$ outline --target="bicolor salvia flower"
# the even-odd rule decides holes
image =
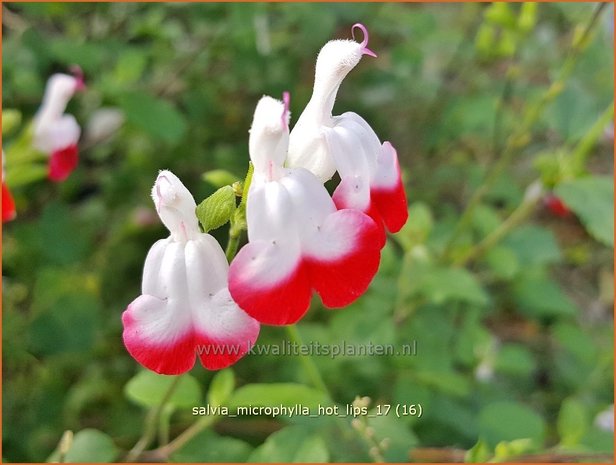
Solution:
[[[76,71],[75,76],[60,73],[52,75],[47,82],[42,104],[35,117],[33,127],[34,131],[33,144],[36,149],[46,153],[49,157],[49,165],[48,178],[53,181],[64,181],[76,167],[78,163],[78,149],[77,144],[81,132],[80,127],[73,116],[64,113],[68,103],[75,93],[84,88],[83,78],[80,71]]]
[[[2,153],[2,223],[13,220],[16,216],[16,210],[14,200],[12,195],[5,181],[5,156],[3,150]]]
[[[236,302],[249,314],[263,323],[277,325],[292,324],[299,320],[308,310],[313,289],[318,293],[326,307],[334,308],[348,305],[361,295],[367,288],[378,268],[380,257],[379,228],[368,215],[353,209],[338,209],[320,180],[308,170],[301,168],[290,169],[284,167],[288,149],[289,132],[288,93],[284,103],[269,97],[264,97],[258,102],[250,131],[249,150],[254,169],[247,205],[248,244],[242,248],[230,266],[229,289]]]
[[[359,29],[364,33],[362,43],[351,40],[332,40],[321,49],[317,59],[313,95],[290,134],[290,145],[287,163],[289,167],[305,167],[324,181],[330,179],[337,170],[342,180],[333,194],[333,198],[338,208],[353,208],[367,213],[379,224],[384,226],[391,232],[399,231],[408,218],[407,203],[396,152],[390,142],[381,143],[374,131],[362,117],[350,111],[338,116],[332,116],[333,107],[339,87],[346,76],[359,62],[363,55],[376,56],[368,47],[368,32],[362,24],[355,24],[352,30]],[[383,229],[382,244],[385,238]]]
[[[180,374],[192,368],[198,355],[203,366],[209,369],[221,369],[234,363],[249,351],[257,339],[260,327],[259,323],[240,309],[230,296],[227,285],[228,265],[226,258],[218,242],[211,235],[200,232],[195,211],[196,205],[192,195],[176,176],[169,171],[161,171],[151,192],[159,217],[170,232],[170,236],[155,243],[150,250],[145,261],[142,284],[142,294],[131,303],[122,315],[124,327],[123,340],[130,354],[145,367],[159,373],[171,375]]]

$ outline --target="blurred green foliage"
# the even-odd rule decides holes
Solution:
[[[608,7],[583,37],[583,30],[597,8],[592,4],[362,4],[3,3],[3,131],[5,151],[15,144],[39,106],[47,76],[79,63],[86,74],[87,91],[75,97],[68,108],[83,126],[80,166],[65,183],[33,182],[41,172],[11,176],[11,151],[7,157],[7,181],[13,183],[19,218],[3,228],[3,454],[7,461],[109,461],[122,459],[140,437],[146,412],[156,406],[170,380],[141,371],[122,346],[120,314],[139,293],[142,264],[152,242],[166,235],[152,208],[149,191],[159,169],[172,169],[186,184],[199,202],[222,187],[217,195],[234,198],[226,185],[243,178],[248,167],[247,132],[258,97],[290,91],[293,122],[310,97],[316,53],[328,39],[349,37],[351,24],[366,24],[378,59],[365,58],[343,83],[334,112],[356,111],[398,149],[409,196],[410,222],[385,246],[380,270],[368,292],[347,310],[329,312],[316,305],[298,328],[305,341],[418,345],[416,356],[313,358],[336,403],[343,407],[359,396],[371,396],[370,411],[383,404],[422,404],[423,416],[379,416],[360,426],[330,418],[220,418],[168,458],[173,461],[368,461],[378,453],[387,461],[406,462],[426,448],[453,447],[466,450],[466,461],[504,460],[530,453],[612,453],[612,433],[599,428],[593,419],[613,403],[613,184],[612,135],[601,116],[613,103],[613,36]],[[183,382],[162,418],[173,438],[193,422],[190,405],[249,403],[256,405],[318,403],[321,398],[297,357],[250,356],[216,377],[198,366]],[[574,70],[524,138],[511,163],[500,172],[456,237],[451,238],[473,192],[481,186],[530,106],[541,100],[576,46],[581,47]],[[564,218],[552,215],[537,198],[520,222],[508,226],[507,219],[523,201],[528,186],[539,177],[573,212]],[[507,231],[498,242],[462,265],[452,265],[502,226]],[[105,132],[95,117],[102,108],[118,110],[125,124]],[[263,327],[259,344],[279,344],[288,337],[281,328]],[[220,226],[226,218],[201,216],[202,224]],[[225,247],[228,226],[211,231]],[[65,430],[76,431],[73,438],[60,442]]]

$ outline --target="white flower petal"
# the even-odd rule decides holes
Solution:
[[[163,170],[159,174],[153,187],[152,192],[152,197],[158,213],[162,221],[171,233],[172,237],[176,240],[187,240],[196,238],[200,233],[198,222],[195,212],[196,208],[196,204],[192,195],[176,175],[167,170]]]
[[[33,144],[35,148],[45,153],[50,154],[56,151],[64,149],[77,143],[79,139],[81,130],[73,115],[64,115],[54,119],[48,119],[42,120],[38,123],[35,123],[34,132]]]

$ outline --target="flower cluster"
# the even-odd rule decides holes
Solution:
[[[244,355],[257,338],[260,323],[271,325],[288,325],[299,321],[307,312],[313,292],[317,292],[326,308],[339,308],[350,304],[365,292],[378,269],[386,231],[397,232],[407,221],[407,204],[395,148],[388,142],[382,143],[362,116],[349,112],[335,117],[331,114],[338,89],[344,78],[359,62],[363,55],[377,56],[367,47],[368,33],[364,26],[357,23],[353,28],[363,31],[363,41],[337,40],[328,42],[318,55],[313,95],[294,128],[290,132],[289,93],[284,93],[282,102],[266,95],[261,98],[255,110],[249,138],[249,153],[254,169],[247,197],[246,217],[248,242],[228,266],[221,248],[213,238],[199,230],[194,199],[176,176],[163,170],[157,178],[152,195],[160,217],[172,235],[154,244],[146,258],[141,295],[131,303],[123,315],[125,345],[136,360],[148,368],[163,374],[178,374],[192,368],[198,354],[205,368],[216,369],[230,365]],[[337,172],[341,180],[331,197],[323,184]]]
[[[78,163],[78,149],[77,144],[82,130],[73,116],[65,113],[66,108],[70,100],[76,92],[85,89],[81,68],[75,67],[73,75],[58,73],[51,76],[47,83],[42,103],[34,118],[32,125],[32,131],[25,131],[28,142],[29,149],[42,156],[48,160],[47,176],[51,181],[58,182],[66,180]],[[13,220],[16,216],[15,203],[6,181],[5,162],[6,157],[3,150],[2,155],[2,223]],[[35,158],[28,156],[24,158],[30,161]]]

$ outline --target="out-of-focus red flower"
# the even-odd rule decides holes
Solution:
[[[55,74],[48,80],[42,104],[35,117],[34,124],[34,138],[33,143],[35,148],[49,155],[49,179],[53,181],[64,181],[75,168],[78,161],[77,145],[81,132],[79,125],[73,116],[64,112],[69,101],[76,92],[84,88],[83,77],[80,71],[74,76],[63,74]]]
[[[549,194],[544,197],[544,204],[547,209],[555,216],[563,218],[564,217],[568,217],[571,213],[570,209],[567,206],[559,197],[553,194]]]
[[[6,185],[3,180],[2,185],[2,223],[13,220],[16,216],[15,204],[11,193]]]
[[[63,149],[54,151],[49,160],[49,171],[48,175],[50,180],[57,182],[60,182],[66,180],[70,174],[76,167],[78,163],[78,146],[73,144]]]

